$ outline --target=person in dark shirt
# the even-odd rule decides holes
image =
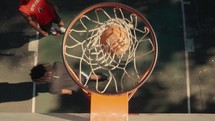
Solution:
[[[33,82],[34,82],[39,85],[44,84],[49,84],[49,92],[52,94],[72,94],[72,93],[77,91],[80,89],[78,85],[73,81],[62,62],[54,62],[53,65],[46,63],[39,64],[35,66],[31,69],[30,76]],[[94,80],[94,81],[98,79],[99,81],[103,80],[107,80],[107,76],[103,75],[91,75],[89,80]],[[85,75],[82,75],[84,79],[89,77],[85,77]]]

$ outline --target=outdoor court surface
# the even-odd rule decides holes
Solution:
[[[89,114],[83,113],[85,114],[71,113],[63,113],[65,114],[59,113],[46,114],[30,113],[20,113],[12,115],[11,114],[3,113],[5,114],[0,114],[2,120],[3,119],[5,121],[89,121]],[[136,114],[134,115],[129,115],[128,121],[168,121],[166,120],[175,121],[213,121],[215,117],[214,115],[210,114],[193,114],[189,115],[181,114]],[[105,121],[107,120],[102,120]],[[15,119],[17,120],[14,120]]]
[[[185,114],[184,116],[178,115],[173,116],[175,121],[182,117],[184,121],[195,121],[191,118],[187,118],[187,114],[212,114],[210,115],[204,115],[206,118],[199,118],[202,116],[196,115],[192,117],[197,118],[202,121],[212,121],[211,115],[214,120],[215,106],[215,94],[213,90],[215,83],[214,67],[215,63],[215,49],[214,34],[215,30],[214,1],[210,0],[203,1],[199,0],[188,0],[184,1],[183,8],[180,0],[135,0],[135,2],[130,0],[121,0],[117,2],[131,6],[143,14],[151,24],[157,36],[159,48],[159,55],[157,64],[155,69],[148,81],[142,86],[138,90],[129,102],[129,112],[141,114],[159,114],[156,120],[165,118],[166,114]],[[24,117],[23,121],[27,120],[29,115],[35,118],[52,118],[56,118],[52,120],[59,120],[51,113],[65,113],[60,116],[62,121],[71,120],[66,118],[67,113],[89,113],[89,101],[81,91],[76,94],[70,96],[66,95],[52,95],[47,92],[46,88],[40,87],[35,87],[32,83],[29,77],[29,71],[37,62],[47,62],[52,63],[56,61],[62,61],[62,54],[61,50],[63,35],[46,37],[38,39],[35,32],[24,20],[17,10],[18,5],[18,1],[10,0],[0,2],[1,16],[0,21],[1,25],[0,32],[0,110],[0,117],[5,117],[5,121],[13,121],[13,117],[20,120]],[[76,4],[70,0],[66,1],[52,0],[59,8],[59,13],[67,26],[72,19],[82,10],[89,6],[103,1],[83,0],[78,0]],[[144,118],[130,120],[133,121],[143,121],[146,116],[136,116]],[[22,118],[13,116],[13,113],[21,113]],[[46,114],[34,117],[38,114],[30,114],[33,113],[48,113],[48,117]],[[150,120],[154,120],[154,115],[146,115]],[[187,51],[185,51],[185,43],[189,46]],[[73,118],[76,118],[76,114],[72,114]],[[107,0],[103,2],[114,2]],[[89,120],[86,118],[82,118],[83,120]]]

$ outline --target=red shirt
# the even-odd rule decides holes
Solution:
[[[41,25],[45,25],[49,23],[49,22],[55,18],[55,15],[53,9],[47,4],[45,0],[22,0],[19,7],[19,11],[26,14],[27,15],[34,17],[35,20]]]

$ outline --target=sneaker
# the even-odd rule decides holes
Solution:
[[[50,30],[50,32],[53,36],[57,36],[58,34],[58,32],[52,27]]]
[[[66,28],[62,27],[60,27],[59,30],[60,33],[62,34],[66,32]]]

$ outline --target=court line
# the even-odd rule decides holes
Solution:
[[[34,55],[34,66],[37,65],[38,61],[38,53],[39,39],[39,32],[36,32],[36,38],[35,38],[31,40],[30,41],[28,45],[28,51],[34,51],[35,52]],[[36,85],[34,82],[33,84],[32,99],[32,105],[31,112],[34,113],[35,113],[36,99]]]
[[[187,97],[187,105],[188,113],[191,113],[191,107],[190,92],[190,80],[189,65],[189,54],[188,52],[186,42],[187,44],[186,40],[187,42],[187,35],[185,16],[185,10],[184,6],[186,3],[182,0],[181,1],[182,12],[183,26],[183,32],[184,38],[185,54],[185,65],[186,77],[186,81]]]

